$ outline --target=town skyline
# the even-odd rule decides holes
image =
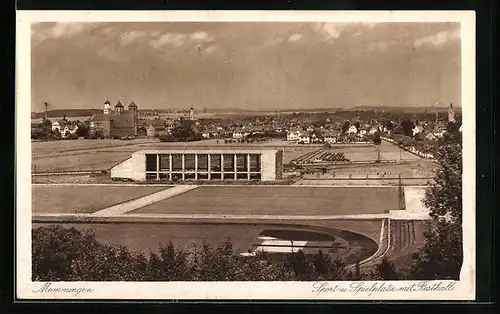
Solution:
[[[436,105],[461,107],[461,64],[459,23],[250,23],[246,22],[232,23],[118,23],[40,23],[32,25],[32,111],[44,111],[44,102],[50,103],[53,109],[100,109],[105,100],[109,99],[113,105],[119,100],[126,106],[133,100],[142,109],[163,109],[184,110],[192,106],[199,112],[206,108],[212,110],[288,111],[298,109],[344,109],[360,106],[415,106],[430,107]]]

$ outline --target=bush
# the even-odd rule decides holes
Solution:
[[[161,136],[159,137],[160,141],[167,142],[184,142],[199,141],[204,139],[201,133],[195,132],[193,122],[189,120],[182,120],[179,124],[172,129],[170,134]]]
[[[393,262],[392,262],[385,258],[383,258],[380,264],[379,264],[375,267],[375,271],[371,276],[373,280],[396,280],[401,279],[402,275],[398,272]]]

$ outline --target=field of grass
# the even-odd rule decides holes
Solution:
[[[105,176],[78,175],[49,175],[45,176],[32,176],[32,184],[59,184],[63,183],[67,184],[71,183],[84,184],[101,184],[110,183],[109,177]],[[119,183],[118,181],[113,183]]]
[[[121,140],[87,140],[68,140],[58,141],[36,142],[31,142],[32,148],[32,152],[33,156],[56,153],[69,152],[79,150],[89,150],[101,148],[114,147],[118,147],[126,145],[133,145],[143,143],[148,143],[152,141],[147,139],[140,139],[127,141]]]
[[[44,142],[32,142],[32,170],[38,172],[77,171],[92,170],[106,170],[130,157],[132,153],[141,149],[156,148],[202,147],[212,146],[229,149],[233,147],[242,148],[246,147],[250,148],[261,147],[283,149],[284,153],[284,164],[290,163],[293,159],[321,149],[319,146],[301,145],[281,140],[273,140],[256,144],[224,144],[222,139],[218,143],[215,139],[186,143],[161,143],[154,140],[140,139],[131,141],[113,140],[79,140]],[[409,163],[420,162],[425,163],[428,162],[406,151],[402,151],[396,146],[384,141],[380,146],[369,145],[363,146],[353,145],[334,146],[330,149],[321,151],[333,153],[343,153],[347,159],[354,162],[359,161],[375,161],[378,157],[378,148],[381,152],[381,160],[402,160]],[[395,172],[398,170],[386,170],[395,166],[385,164],[383,165],[372,165],[373,172]],[[421,171],[414,167],[411,171]],[[368,168],[360,168],[363,173]],[[351,174],[357,171],[348,170]],[[345,169],[350,166],[341,166]],[[419,168],[425,170],[425,166]],[[377,167],[382,169],[375,171]]]
[[[416,155],[404,150],[402,150],[397,146],[391,143],[385,141],[381,141],[383,142],[377,147],[380,149],[381,155],[381,160],[421,160],[422,158]]]
[[[151,143],[151,140],[141,140],[128,141],[116,140],[76,140],[45,142],[36,142],[32,143],[32,171],[37,172],[81,171],[92,170],[106,170],[118,163],[123,161],[131,156],[132,152],[136,151],[140,149],[139,144]]]
[[[49,172],[72,171],[103,170],[106,170],[123,161],[131,157],[131,152],[104,152],[92,151],[83,153],[41,158],[33,158],[32,163],[32,172]]]
[[[130,200],[157,192],[166,189],[166,187],[160,187],[146,186],[144,187],[130,186],[56,186],[34,185],[32,188],[32,212],[57,213],[90,213]]]
[[[319,148],[312,146],[300,146],[296,144],[279,140],[273,140],[256,144],[224,144],[222,139],[218,142],[214,139],[185,143],[162,143],[154,140],[140,139],[138,140],[125,141],[119,140],[76,140],[45,142],[32,142],[32,171],[41,172],[74,171],[97,170],[106,170],[130,157],[133,152],[143,149],[154,148],[162,148],[166,149],[170,148],[191,147],[217,147],[223,149],[231,149],[231,147],[246,148],[264,147],[269,148],[280,148],[284,150],[284,159],[285,163],[296,157]]]
[[[65,227],[74,227],[81,230],[86,229],[92,229],[100,242],[115,245],[124,245],[136,251],[142,251],[146,253],[157,250],[160,245],[165,245],[170,241],[177,247],[192,250],[195,243],[198,248],[204,241],[213,246],[219,245],[228,239],[232,242],[235,253],[246,252],[263,242],[257,238],[265,230],[282,230],[287,230],[291,232],[298,230],[318,231],[323,233],[327,233],[339,239],[335,242],[343,243],[348,242],[347,248],[341,251],[342,256],[347,262],[351,262],[368,257],[376,251],[378,242],[366,236],[363,232],[368,231],[375,234],[380,232],[381,222],[361,221],[330,221],[332,225],[339,226],[339,228],[332,228],[325,226],[313,226],[314,222],[302,222],[298,224],[272,224],[268,223],[256,224],[248,224],[244,223],[232,224],[219,223],[213,224],[206,223],[166,224],[125,223],[107,224],[72,224],[66,223],[61,225]],[[311,241],[306,246],[305,253],[317,253],[318,248],[310,248],[318,241]],[[34,223],[33,228],[46,225],[42,223]],[[352,232],[341,228],[345,226],[349,228]]]
[[[184,214],[247,214],[262,215],[266,214],[283,215],[335,215],[383,213],[387,210],[397,208],[398,200],[398,190],[394,188],[301,188],[279,187],[212,187],[204,186],[136,210],[135,213]]]

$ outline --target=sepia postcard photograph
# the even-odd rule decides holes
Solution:
[[[317,11],[17,11],[16,71],[17,257],[16,290],[18,299],[240,300],[474,300],[475,291],[475,16],[473,11],[393,11],[389,12]]]

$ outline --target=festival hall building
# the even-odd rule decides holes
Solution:
[[[187,180],[200,180],[247,181],[251,180],[262,181],[273,181],[282,179],[283,167],[283,151],[279,149],[258,148],[231,148],[221,149],[220,147],[206,148],[176,149],[150,149],[134,152],[130,158],[114,166],[111,170],[111,178],[115,180],[122,179],[137,181],[162,180],[168,181]]]

